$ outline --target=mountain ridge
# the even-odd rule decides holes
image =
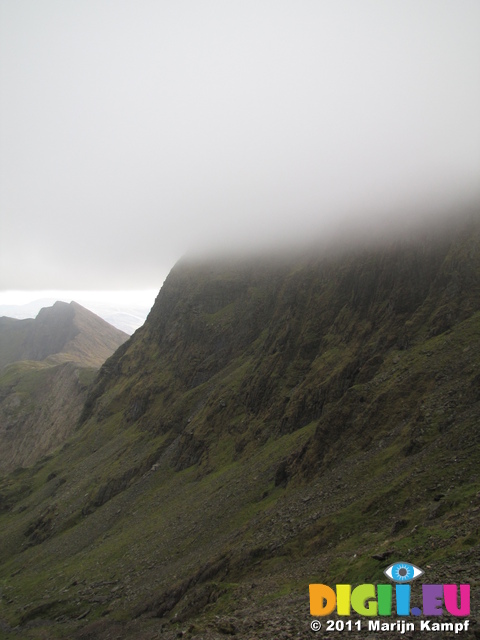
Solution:
[[[100,366],[109,355],[128,338],[127,334],[111,326],[99,317],[75,302],[67,303],[57,301],[50,307],[41,308],[35,319],[18,320],[6,317],[0,317],[0,368],[7,364],[23,360],[41,361],[61,353],[80,364],[91,366]],[[99,340],[95,340],[94,336],[98,336]]]
[[[113,302],[108,299],[104,301],[94,300],[83,299],[83,295],[78,301],[79,304],[91,311],[113,326],[131,336],[143,323],[151,306],[147,303],[130,302],[127,294],[123,302]],[[58,300],[55,298],[42,298],[23,304],[0,304],[0,317],[4,316],[16,319],[33,319],[42,308],[51,306]]]
[[[309,633],[308,583],[358,583],[383,581],[387,558],[407,560],[426,570],[415,584],[442,582],[478,584],[480,511],[478,491],[480,459],[478,421],[480,410],[478,344],[480,337],[480,220],[478,216],[397,241],[318,255],[291,256],[288,260],[202,262],[183,260],[169,274],[143,327],[105,362],[89,389],[75,433],[61,449],[29,469],[2,478],[0,572],[4,593],[0,616],[11,627],[18,624],[25,638],[38,637],[50,627],[61,638],[166,638],[274,637],[293,638]],[[479,595],[472,589],[472,627],[476,622]],[[475,627],[463,637],[475,639]]]

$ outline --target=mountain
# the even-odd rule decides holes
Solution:
[[[41,309],[35,319],[19,320],[6,317],[0,317],[0,368],[6,364],[23,360],[42,361],[49,357],[51,362],[70,360],[86,366],[100,366],[128,337],[125,333],[113,327],[96,315],[75,302],[67,303],[58,301],[52,306]]]
[[[134,333],[144,322],[151,305],[138,303],[136,304],[126,300],[121,303],[108,301],[88,300],[81,300],[82,305],[103,319],[111,325],[130,335]],[[11,318],[22,319],[34,318],[43,307],[51,306],[55,303],[54,299],[42,298],[26,304],[18,305],[12,305],[0,304],[0,316],[7,316]]]
[[[105,362],[89,389],[75,432],[63,447],[30,467],[4,476],[0,483],[0,583],[3,587],[0,614],[5,638],[134,638],[142,640],[157,638],[295,638],[310,635],[308,583],[353,584],[385,582],[384,570],[394,561],[410,561],[426,573],[412,585],[412,599],[418,598],[421,583],[467,583],[472,585],[471,629],[461,637],[476,638],[480,528],[479,457],[480,216],[461,216],[435,228],[417,229],[411,236],[262,259],[181,260],[168,276],[143,327]],[[345,632],[333,630],[328,636],[341,638]],[[381,637],[399,637],[394,629]]]
[[[51,307],[42,309],[35,319],[18,320],[6,317],[0,318],[0,428],[0,470],[11,470],[19,466],[29,465],[61,444],[72,432],[82,408],[88,386],[100,365],[128,338],[126,334],[109,325],[99,317],[74,302],[70,303],[57,302]]]

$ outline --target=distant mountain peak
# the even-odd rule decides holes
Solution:
[[[51,306],[42,308],[34,319],[19,320],[6,317],[0,318],[0,367],[13,362],[24,360],[42,361],[47,358],[59,357],[61,361],[71,360],[86,366],[100,366],[129,336],[79,304],[73,301],[69,303],[58,301]]]
[[[108,323],[131,336],[144,322],[151,308],[151,304],[144,302],[132,302],[127,299],[120,302],[112,302],[107,296],[105,300],[86,300],[71,302],[64,301],[61,305],[83,307],[104,319]],[[34,319],[43,308],[53,308],[57,309],[55,299],[49,298],[41,298],[25,304],[0,304],[0,317],[4,316],[13,319]]]
[[[30,465],[63,442],[71,433],[78,419],[88,386],[97,369],[129,336],[75,302],[69,303],[58,301],[52,305],[42,308],[34,319],[0,318],[0,472],[20,466]]]

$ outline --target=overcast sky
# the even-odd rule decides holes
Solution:
[[[480,1],[471,0],[0,0],[0,289],[157,289],[176,260],[193,248],[256,244],[320,232],[351,216],[381,216],[398,202],[407,204],[425,198],[437,202],[478,194],[480,181]]]

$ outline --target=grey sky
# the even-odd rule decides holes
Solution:
[[[407,207],[423,196],[435,202],[478,193],[480,181],[480,9],[479,0],[216,0],[0,0],[0,289],[143,289],[159,287],[170,266],[190,248],[251,244],[312,234],[356,215],[379,217],[400,201]]]

